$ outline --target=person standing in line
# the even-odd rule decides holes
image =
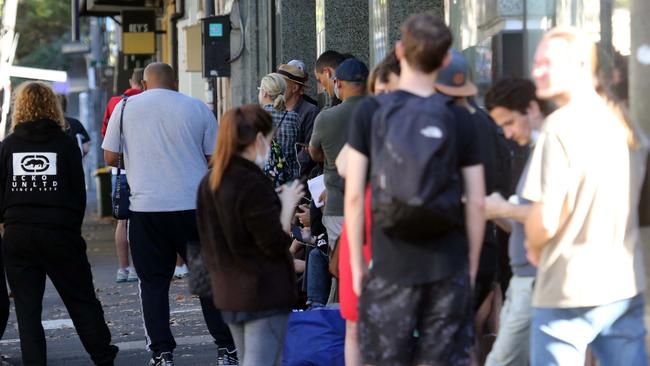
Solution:
[[[539,99],[553,101],[559,107],[545,121],[531,158],[522,194],[523,198],[533,202],[525,224],[526,242],[529,261],[538,267],[532,300],[531,365],[583,365],[588,345],[602,366],[621,365],[643,366],[648,364],[645,346],[644,299],[645,278],[639,229],[638,208],[646,165],[648,142],[641,130],[629,119],[624,109],[605,94],[599,94],[596,75],[597,55],[595,44],[580,30],[569,28],[556,28],[545,34],[536,51],[532,73]]]
[[[63,93],[58,95],[64,117],[66,123],[65,132],[76,141],[77,141],[83,157],[87,155],[90,149],[90,145],[91,139],[88,133],[81,122],[74,118],[65,115],[67,111],[67,97]]]
[[[116,275],[116,283],[129,282],[138,282],[138,277],[134,268],[129,265],[129,248],[127,234],[127,220],[118,220],[115,231],[115,238],[116,252],[118,259],[118,267]],[[117,95],[110,98],[104,113],[102,124],[102,138],[106,135],[109,120],[117,104],[122,100],[122,96],[130,97],[141,93],[143,89],[142,82],[144,69],[140,68],[135,68],[129,80],[130,88],[126,89],[122,95]],[[124,170],[118,172],[117,168],[113,167],[111,171],[113,176],[112,181],[114,186],[117,174],[126,174]]]
[[[263,366],[280,365],[289,313],[296,299],[294,264],[289,249],[291,243],[290,228],[296,205],[303,195],[303,186],[296,181],[283,185],[278,194],[262,170],[268,159],[273,131],[273,121],[269,114],[258,105],[247,105],[228,110],[222,117],[217,147],[212,159],[212,169],[203,179],[199,188],[197,213],[204,258],[211,275],[213,299],[229,326],[238,349],[240,366]]]
[[[305,62],[302,60],[296,59],[294,59],[286,63],[290,66],[296,67],[302,71],[304,73],[305,77],[305,83],[306,87],[309,80],[309,75]],[[315,106],[318,107],[318,102],[311,97],[307,94],[303,93],[301,97],[302,99]]]
[[[337,105],[341,102],[336,96],[334,90],[335,82],[334,84],[335,70],[337,66],[347,58],[338,52],[331,50],[327,50],[319,56],[316,62],[314,71],[317,82],[324,89],[330,103],[325,108]]]
[[[494,222],[510,234],[508,251],[513,275],[509,283],[504,304],[500,314],[497,337],[486,360],[485,366],[511,366],[526,365],[530,357],[530,327],[532,311],[531,302],[536,269],[526,258],[524,224],[530,210],[530,203],[521,197],[521,191],[528,168],[524,166],[523,171],[517,172],[520,180],[515,193],[507,201],[500,193],[495,192],[486,197],[486,217]],[[502,128],[505,136],[523,147],[533,148],[547,110],[546,102],[537,99],[535,86],[531,80],[516,78],[504,78],[495,83],[488,91],[485,98],[485,105],[494,121]]]
[[[396,54],[402,66],[398,91],[362,101],[353,115],[348,138],[349,146],[345,179],[345,221],[349,242],[353,290],[359,297],[359,337],[363,360],[366,364],[383,365],[444,364],[469,365],[472,343],[471,290],[477,269],[484,229],[484,187],[483,168],[478,157],[476,132],[473,126],[456,123],[449,106],[450,98],[436,94],[434,86],[438,70],[449,61],[448,51],[452,41],[451,32],[442,20],[433,15],[423,14],[409,17],[401,28],[402,38],[396,45]],[[437,187],[435,196],[408,202],[421,208],[418,212],[436,217],[425,224],[414,224],[423,218],[419,215],[410,215],[403,201],[383,196],[388,186],[395,192],[417,180],[418,189],[427,190],[433,182],[448,182],[442,187]],[[372,267],[369,271],[362,253],[365,197],[369,169],[371,179],[373,207],[372,224]],[[434,165],[447,171],[435,179],[421,174],[433,174],[427,169],[413,169],[415,163],[427,168]],[[426,148],[426,156],[432,157],[434,146],[441,146],[443,138],[447,142],[439,150],[441,157],[418,160]],[[390,142],[382,144],[377,129],[394,137]],[[439,204],[451,209],[427,209]],[[464,209],[461,203],[461,191],[465,191]],[[399,210],[390,210],[390,204],[399,205]],[[419,338],[412,337],[415,331],[419,332]],[[403,128],[405,122],[411,129]]]
[[[199,240],[196,224],[196,193],[200,181],[208,170],[208,162],[215,146],[218,126],[213,114],[202,101],[176,92],[177,85],[174,70],[166,63],[152,63],[145,68],[143,82],[144,91],[119,103],[111,117],[103,144],[104,157],[108,165],[117,166],[121,142],[130,190],[129,237],[133,261],[140,280],[139,285],[148,350],[152,352],[150,366],[173,366],[173,354],[176,344],[170,328],[169,290],[178,254],[185,259],[187,242]],[[229,330],[209,298],[200,297],[201,306],[208,328],[218,347],[218,353],[234,352],[234,345]],[[122,134],[120,126],[120,116],[123,108]]]
[[[368,78],[368,93],[375,95],[391,92],[398,88],[400,72],[401,72],[400,66],[395,53],[394,49],[391,49],[383,60],[373,69]]]
[[[111,334],[104,318],[104,312],[95,292],[90,265],[86,253],[86,243],[80,233],[86,206],[86,193],[81,156],[77,142],[64,133],[65,122],[58,98],[50,87],[40,82],[25,82],[16,92],[12,121],[12,133],[4,140],[0,152],[0,215],[4,223],[3,254],[8,280],[14,296],[23,364],[28,365],[47,365],[45,333],[41,321],[42,304],[47,275],[51,280],[65,304],[83,345],[95,365],[112,365],[118,351],[117,347],[111,344]]]
[[[348,131],[353,111],[366,94],[366,85],[368,74],[368,69],[364,63],[356,59],[351,58],[342,62],[336,69],[335,92],[342,103],[321,112],[316,119],[309,149],[312,159],[317,162],[324,162],[324,178],[327,198],[325,204],[322,221],[327,231],[330,253],[334,250],[342,230],[343,224],[343,202],[344,180],[338,173],[334,162],[347,141],[347,134],[341,132]],[[318,294],[309,300],[312,306],[325,306],[330,292],[330,284],[327,266],[321,266],[321,271],[325,271],[324,275],[316,277],[326,280],[320,284]],[[330,260],[320,251],[311,251],[310,256],[310,261],[327,264]]]
[[[9,293],[7,287],[6,275],[5,271],[5,267],[2,255],[2,240],[0,237],[0,341],[4,335],[7,326],[8,320],[10,313],[10,306]],[[6,356],[0,355],[0,366],[9,366],[10,364],[4,360]]]
[[[314,163],[310,158],[307,148],[309,144],[313,130],[314,121],[319,112],[318,107],[305,99],[304,90],[306,86],[307,78],[306,73],[298,67],[286,64],[279,66],[278,73],[284,77],[287,86],[285,92],[285,103],[286,109],[297,113],[299,118],[298,123],[298,136],[295,149],[298,151],[297,159],[300,167],[300,177],[306,177],[314,167]]]
[[[352,288],[349,247],[346,230],[344,225],[340,239],[340,252],[338,260],[339,278],[339,294],[341,315],[346,321],[345,344],[345,363],[349,366],[361,366],[362,364],[359,346],[357,320],[358,322],[358,298]],[[370,73],[368,79],[368,92],[375,95],[397,91],[401,69],[393,49]],[[364,220],[365,228],[364,233],[363,254],[366,261],[370,261],[371,225],[370,185],[366,188]],[[346,154],[349,147],[346,143],[336,159],[336,168],[340,176],[345,179],[347,158]]]
[[[299,137],[299,116],[296,112],[288,110],[286,106],[285,93],[287,86],[285,79],[281,74],[275,73],[271,73],[263,77],[259,89],[258,100],[265,110],[271,114],[273,120],[275,133],[274,138],[281,147],[282,153],[292,175],[291,177],[287,177],[286,182],[300,176],[300,169],[297,158],[296,149],[296,143]]]

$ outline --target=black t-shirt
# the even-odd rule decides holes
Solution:
[[[386,236],[381,229],[373,225],[372,230],[372,263],[371,272],[391,282],[407,285],[414,285],[437,281],[459,271],[468,269],[468,243],[464,228],[460,227],[453,229],[446,235],[434,241],[407,241]],[[368,98],[361,102],[353,114],[348,137],[348,142],[350,146],[370,159],[372,119],[373,115],[380,106],[375,98]],[[474,120],[470,118],[465,120],[451,121],[457,128],[458,168],[481,164],[477,132]],[[399,97],[404,98],[421,98],[406,91],[397,91]],[[463,222],[462,218],[458,219]]]
[[[66,129],[66,133],[70,136],[77,142],[77,134],[81,135],[81,140],[83,144],[90,141],[90,137],[88,133],[80,121],[74,118],[69,117],[65,117],[66,122],[67,124]]]

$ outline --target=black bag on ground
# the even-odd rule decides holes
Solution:
[[[187,243],[187,249],[186,253],[187,257],[187,265],[189,270],[188,277],[188,286],[190,293],[202,297],[212,298],[211,281],[210,275],[201,254],[201,245],[199,241],[191,241]]]
[[[374,113],[371,130],[371,175],[373,224],[381,228],[389,236],[409,240],[425,240],[439,237],[457,225],[462,214],[461,199],[462,192],[458,166],[455,119],[447,104],[452,100],[437,93],[426,98],[405,95],[399,92],[376,97],[381,107]]]

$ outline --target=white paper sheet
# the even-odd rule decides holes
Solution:
[[[312,199],[315,203],[315,206],[319,208],[324,206],[324,202],[320,201],[320,197],[323,191],[325,191],[324,175],[320,175],[307,181],[308,186]]]

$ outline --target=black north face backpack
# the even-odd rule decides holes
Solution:
[[[424,240],[437,238],[459,223],[459,218],[462,214],[461,199],[462,190],[457,161],[456,123],[453,115],[448,106],[451,101],[448,97],[436,94],[426,98],[414,96],[406,96],[398,92],[375,97],[381,107],[374,113],[371,128],[371,164],[372,214],[373,224],[381,228],[388,236],[408,240]]]

